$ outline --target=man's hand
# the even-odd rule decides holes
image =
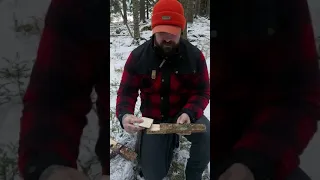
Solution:
[[[177,120],[177,124],[190,124],[191,123],[190,118],[188,115],[189,114],[183,113],[182,113]],[[191,135],[191,133],[181,134],[183,133],[178,133],[178,135]]]
[[[252,173],[248,167],[240,163],[235,163],[222,174],[219,178],[219,180],[254,180],[254,177]]]
[[[88,180],[90,179],[77,170],[69,167],[57,165],[53,165],[49,167],[41,174],[39,180]]]
[[[140,127],[136,124],[144,122],[142,121],[144,120],[140,119],[133,115],[128,115],[123,119],[122,123],[125,130],[125,131],[129,133],[134,133],[142,130],[145,128]]]
[[[182,113],[177,120],[177,123],[180,124],[190,124],[191,123],[190,118],[188,115],[189,114],[183,113]]]

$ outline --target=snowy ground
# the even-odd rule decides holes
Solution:
[[[111,45],[110,73],[111,89],[110,94],[111,102],[110,100],[111,114],[114,114],[114,110],[116,99],[116,94],[126,60],[132,50],[138,46],[132,44],[132,40],[125,25],[120,22],[112,22],[110,32],[111,40]],[[210,68],[210,21],[204,18],[196,19],[194,23],[188,25],[188,36],[193,45],[196,45],[204,54],[207,60],[208,68]],[[175,152],[175,158],[168,176],[171,179],[184,179],[184,168],[187,161],[186,161],[189,156],[189,151],[190,143],[184,139],[180,142],[182,147]],[[134,168],[136,164],[126,161],[119,156],[111,160],[111,179],[132,179],[135,175]],[[136,139],[134,135],[130,135],[122,130],[117,119],[114,116],[111,120],[110,129],[110,133],[118,142],[127,143],[128,146],[133,147]],[[150,30],[141,31],[141,37],[149,40],[152,34]],[[210,119],[210,110],[209,112],[210,104],[205,111],[205,115]],[[140,98],[138,98],[136,109],[136,113],[139,114]],[[149,20],[146,24],[140,24],[140,28],[142,29],[150,24]],[[203,179],[208,179],[208,173],[206,172]],[[119,21],[116,17],[112,20]],[[141,44],[146,41],[143,40],[139,43]],[[117,30],[119,34],[116,33]]]

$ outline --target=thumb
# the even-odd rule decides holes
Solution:
[[[177,120],[177,124],[183,124],[183,118],[180,116]]]
[[[135,117],[133,121],[133,123],[140,123],[144,122],[144,120],[140,118],[136,117]]]

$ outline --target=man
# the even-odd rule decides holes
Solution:
[[[141,124],[142,120],[133,115],[136,102],[139,90],[140,90],[141,106],[140,108],[142,116],[154,119],[154,123],[201,123],[206,125],[207,133],[197,133],[185,136],[192,144],[191,146],[190,155],[185,171],[187,180],[201,180],[203,172],[208,164],[210,157],[209,146],[210,142],[210,129],[209,120],[202,114],[209,102],[210,97],[209,78],[205,59],[201,51],[186,40],[182,39],[180,36],[186,25],[186,20],[184,16],[184,10],[181,4],[175,0],[159,0],[154,7],[152,17],[152,29],[153,35],[151,39],[138,47],[130,54],[125,65],[117,97],[116,114],[123,128],[130,133],[141,132],[139,152],[139,160],[144,178],[148,180],[162,180],[167,174],[172,159],[173,151],[176,145],[178,139],[176,134],[158,135],[146,135],[141,127],[135,126],[136,122]]]
[[[277,0],[259,1],[239,1],[222,5],[213,4],[211,11],[213,15],[211,21],[213,25],[211,43],[212,54],[211,69],[212,86],[211,107],[211,125],[212,129],[211,140],[211,173],[213,179],[224,180],[307,180],[311,179],[299,168],[299,157],[307,146],[317,129],[317,120],[319,120],[320,104],[319,73],[313,32],[308,10],[307,0]]]
[[[94,86],[98,96],[97,102],[100,128],[99,139],[96,146],[96,151],[102,166],[103,174],[109,175],[109,158],[108,153],[109,121],[109,75],[107,69],[109,55],[105,53],[109,45],[107,16],[108,8],[107,1],[99,1],[70,0],[66,1],[52,0],[48,10],[36,60],[24,99],[24,108],[20,126],[19,157],[18,163],[21,176],[25,180],[89,180],[85,176],[76,170],[80,140],[83,129],[87,123],[86,114],[90,111],[92,103],[90,98],[91,92]]]

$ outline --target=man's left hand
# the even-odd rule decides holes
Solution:
[[[183,113],[182,113],[177,120],[177,123],[180,124],[190,124],[191,123],[190,118],[188,115],[189,114]]]
[[[219,180],[254,180],[254,176],[253,174],[248,167],[243,164],[239,163],[235,163],[222,174],[219,178]]]

